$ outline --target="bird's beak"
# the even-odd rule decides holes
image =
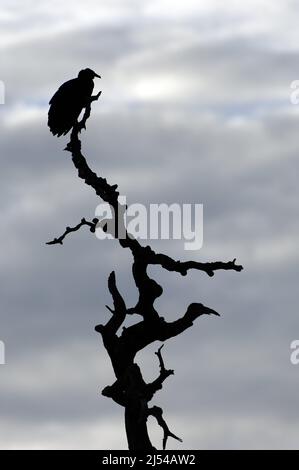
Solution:
[[[95,73],[94,72],[94,76],[100,78],[101,78],[101,76]]]

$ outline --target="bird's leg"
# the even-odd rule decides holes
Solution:
[[[99,98],[101,94],[101,90],[97,95],[93,96],[91,96],[89,101],[85,108],[85,111],[82,119],[77,125],[78,132],[81,132],[82,129],[86,129],[86,122],[89,117],[90,117],[91,111],[91,103]]]
[[[86,122],[90,115],[91,111],[91,105],[89,102],[85,108],[85,111],[83,116],[81,120],[77,124],[77,128],[78,132],[81,132],[82,129],[86,129]]]

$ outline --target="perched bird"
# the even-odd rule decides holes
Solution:
[[[94,86],[93,80],[95,77],[102,78],[91,69],[87,68],[80,71],[77,78],[68,81],[61,85],[49,102],[50,106],[48,114],[48,125],[52,134],[57,136],[66,135],[76,123],[82,110],[90,103]]]

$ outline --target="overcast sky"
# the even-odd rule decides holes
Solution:
[[[114,268],[121,290],[130,306],[136,301],[136,291],[130,275],[131,255],[112,241],[99,241],[85,229],[67,239],[64,246],[46,246],[44,242],[62,233],[66,225],[75,225],[83,217],[93,218],[98,199],[77,177],[68,154],[63,151],[67,138],[55,139],[46,128],[48,101],[61,83],[75,76],[81,68],[90,67],[103,77],[95,86],[104,91],[100,100],[94,104],[87,131],[82,133],[83,148],[91,167],[118,187],[129,203],[202,203],[204,207],[204,247],[198,252],[185,251],[183,242],[152,242],[153,247],[180,259],[237,261],[244,265],[244,272],[218,272],[212,279],[195,270],[184,277],[155,268],[149,270],[163,286],[164,293],[157,303],[160,312],[169,320],[183,314],[188,303],[200,301],[223,314],[220,318],[201,318],[181,336],[167,342],[163,352],[167,366],[176,370],[152,402],[163,407],[168,426],[185,441],[168,441],[171,449],[299,448],[299,367],[290,363],[290,342],[299,337],[298,312],[298,161],[299,106],[290,103],[290,83],[299,78],[298,2],[290,0],[229,1],[205,0],[88,0],[58,1],[2,0],[0,16],[1,79],[6,87],[5,104],[0,106],[1,170],[0,338],[6,345],[6,365],[0,365],[0,448],[5,449],[92,449],[127,448],[122,409],[99,393],[114,378],[108,357],[94,326],[109,317],[105,304],[111,304],[107,289],[107,277]],[[159,370],[155,354],[158,342],[137,357],[147,379],[153,379]],[[161,431],[152,420],[149,427],[154,444],[161,447]]]

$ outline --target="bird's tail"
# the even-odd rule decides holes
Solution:
[[[73,125],[73,124],[61,109],[58,113],[58,110],[54,108],[56,107],[51,105],[48,114],[48,126],[50,130],[53,135],[59,137],[63,135],[66,135],[71,129]]]

